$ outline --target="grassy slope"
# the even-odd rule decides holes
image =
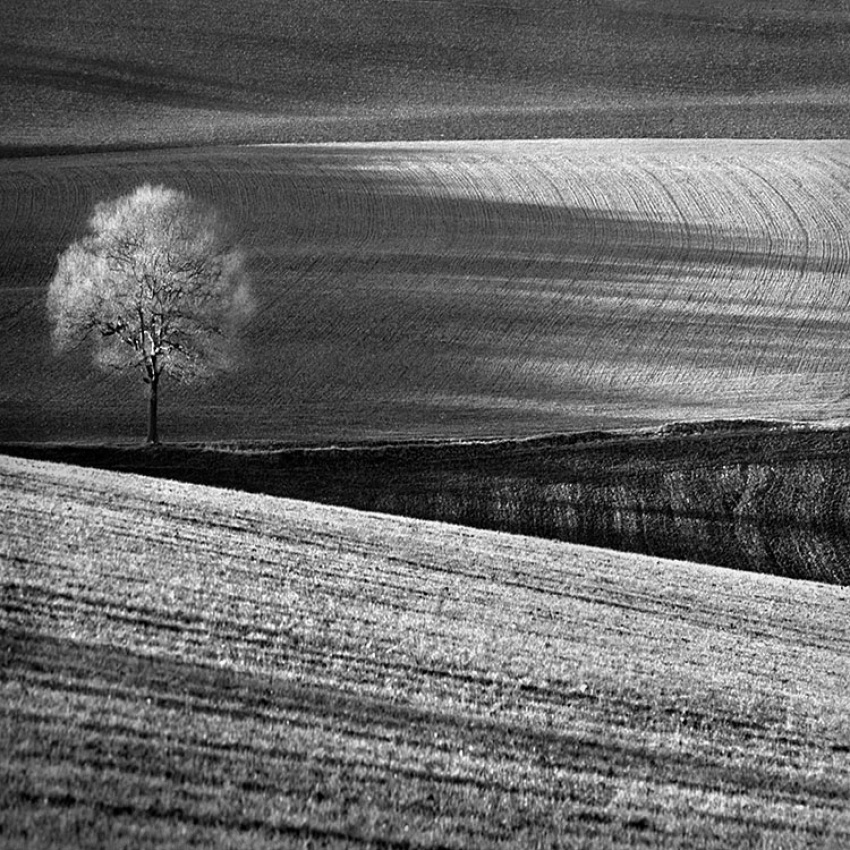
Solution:
[[[850,795],[847,590],[471,530],[4,457],[0,462],[0,752],[0,835],[4,846],[225,846],[336,845],[396,847],[514,846],[557,839],[578,846],[843,847],[850,839],[846,799]]]
[[[846,417],[847,336],[850,148],[846,142],[775,142],[575,141],[504,142],[238,149],[21,160],[0,162],[0,331],[7,345],[0,381],[0,440],[132,439],[145,431],[142,382],[94,372],[85,353],[59,359],[50,356],[43,297],[58,252],[81,234],[93,203],[151,179],[186,188],[225,209],[248,250],[260,308],[245,340],[242,371],[198,389],[163,388],[163,435],[174,440],[317,440],[386,437],[513,435],[729,416],[830,419]]]
[[[140,0],[135,2],[36,0],[20,5],[7,0],[0,5],[0,115],[0,146],[15,147],[193,144],[255,140],[306,140],[594,136],[844,137],[850,113],[850,14],[841,0],[812,3],[807,0],[718,0],[706,5],[683,0],[526,0],[426,2],[422,0],[242,0],[235,2]]]

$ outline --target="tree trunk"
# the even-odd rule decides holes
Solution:
[[[147,444],[156,444],[159,442],[157,420],[158,398],[158,385],[159,375],[155,373],[151,376],[149,383],[149,410],[148,427]]]

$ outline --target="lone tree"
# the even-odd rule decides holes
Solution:
[[[140,370],[148,387],[149,409],[147,442],[158,443],[157,412],[160,380],[163,373],[181,382],[202,379],[233,364],[229,345],[234,329],[251,314],[251,299],[241,251],[227,242],[216,213],[177,190],[145,184],[126,196],[97,205],[89,222],[89,233],[61,253],[48,293],[48,307],[57,352],[90,340],[94,345],[95,362],[103,369]]]

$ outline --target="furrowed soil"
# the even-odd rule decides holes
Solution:
[[[3,847],[311,846],[404,848],[525,846],[842,848],[850,842],[850,692],[850,632],[846,589],[260,496],[4,457],[0,467],[0,836]]]
[[[689,0],[554,0],[483,2],[476,0],[287,0],[216,0],[140,0],[136,2],[31,0],[25,4],[6,1],[0,4],[0,146],[13,153],[75,148],[148,147],[266,141],[317,141],[462,138],[597,137],[844,138],[850,118],[850,13],[843,0],[718,0],[700,5]]]
[[[850,143],[834,142],[570,140],[538,142],[468,142],[237,148],[0,160],[0,332],[4,341],[4,365],[0,373],[0,441],[132,440],[145,433],[146,405],[139,377],[96,372],[84,347],[58,359],[51,351],[44,296],[59,252],[82,235],[94,204],[148,181],[182,188],[220,208],[248,253],[258,310],[240,345],[238,370],[197,388],[164,384],[160,408],[165,440],[313,441],[508,436],[654,425],[672,421],[738,417],[846,421],[850,355],[846,346],[850,263]]]

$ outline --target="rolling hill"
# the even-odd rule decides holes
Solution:
[[[125,472],[384,513],[559,540],[806,580],[850,586],[850,430],[738,420],[672,426],[635,433],[594,432],[513,440],[392,442],[301,448],[249,444],[130,446],[0,443],[0,454]]]
[[[687,0],[296,0],[219,0],[137,0],[133,2],[36,0],[23,4],[0,2],[0,146],[11,152],[67,148],[148,147],[266,141],[319,141],[457,138],[604,137],[844,137],[850,120],[850,13],[842,0],[747,0],[696,4]]]
[[[147,181],[165,182],[212,202],[230,217],[234,233],[246,247],[259,310],[242,343],[241,369],[204,387],[163,386],[162,427],[164,439],[310,441],[523,435],[594,428],[626,428],[682,420],[740,417],[844,421],[847,415],[847,329],[850,199],[850,144],[839,141],[560,140],[253,147],[0,160],[0,328],[6,354],[0,377],[0,441],[133,440],[143,433],[144,402],[141,381],[93,371],[85,351],[58,360],[51,353],[43,299],[59,251],[81,235],[93,204]]]
[[[295,846],[411,848],[531,846],[553,841],[587,847],[845,847],[849,839],[848,589],[819,585],[229,491],[0,457],[0,835],[4,846]]]
[[[635,0],[257,0],[0,3],[0,442],[103,442],[106,455],[144,432],[141,382],[93,371],[85,351],[53,357],[43,302],[58,252],[81,235],[93,204],[147,181],[169,183],[220,207],[247,251],[259,312],[240,343],[239,369],[202,387],[164,386],[162,432],[171,441],[228,441],[215,466],[207,449],[173,448],[209,474],[255,490],[260,477],[331,500],[466,520],[475,510],[507,528],[522,514],[593,543],[613,540],[771,570],[846,583],[844,432],[803,434],[821,454],[800,456],[796,432],[689,443],[613,442],[576,454],[576,473],[546,440],[474,448],[458,470],[432,461],[474,447],[477,439],[739,417],[846,422],[850,181],[850,14],[846,2]],[[570,843],[584,847],[845,847],[850,842],[849,589],[163,480],[0,457],[0,845],[13,847],[118,846],[467,848]],[[273,445],[372,441],[394,446],[273,453]]]

